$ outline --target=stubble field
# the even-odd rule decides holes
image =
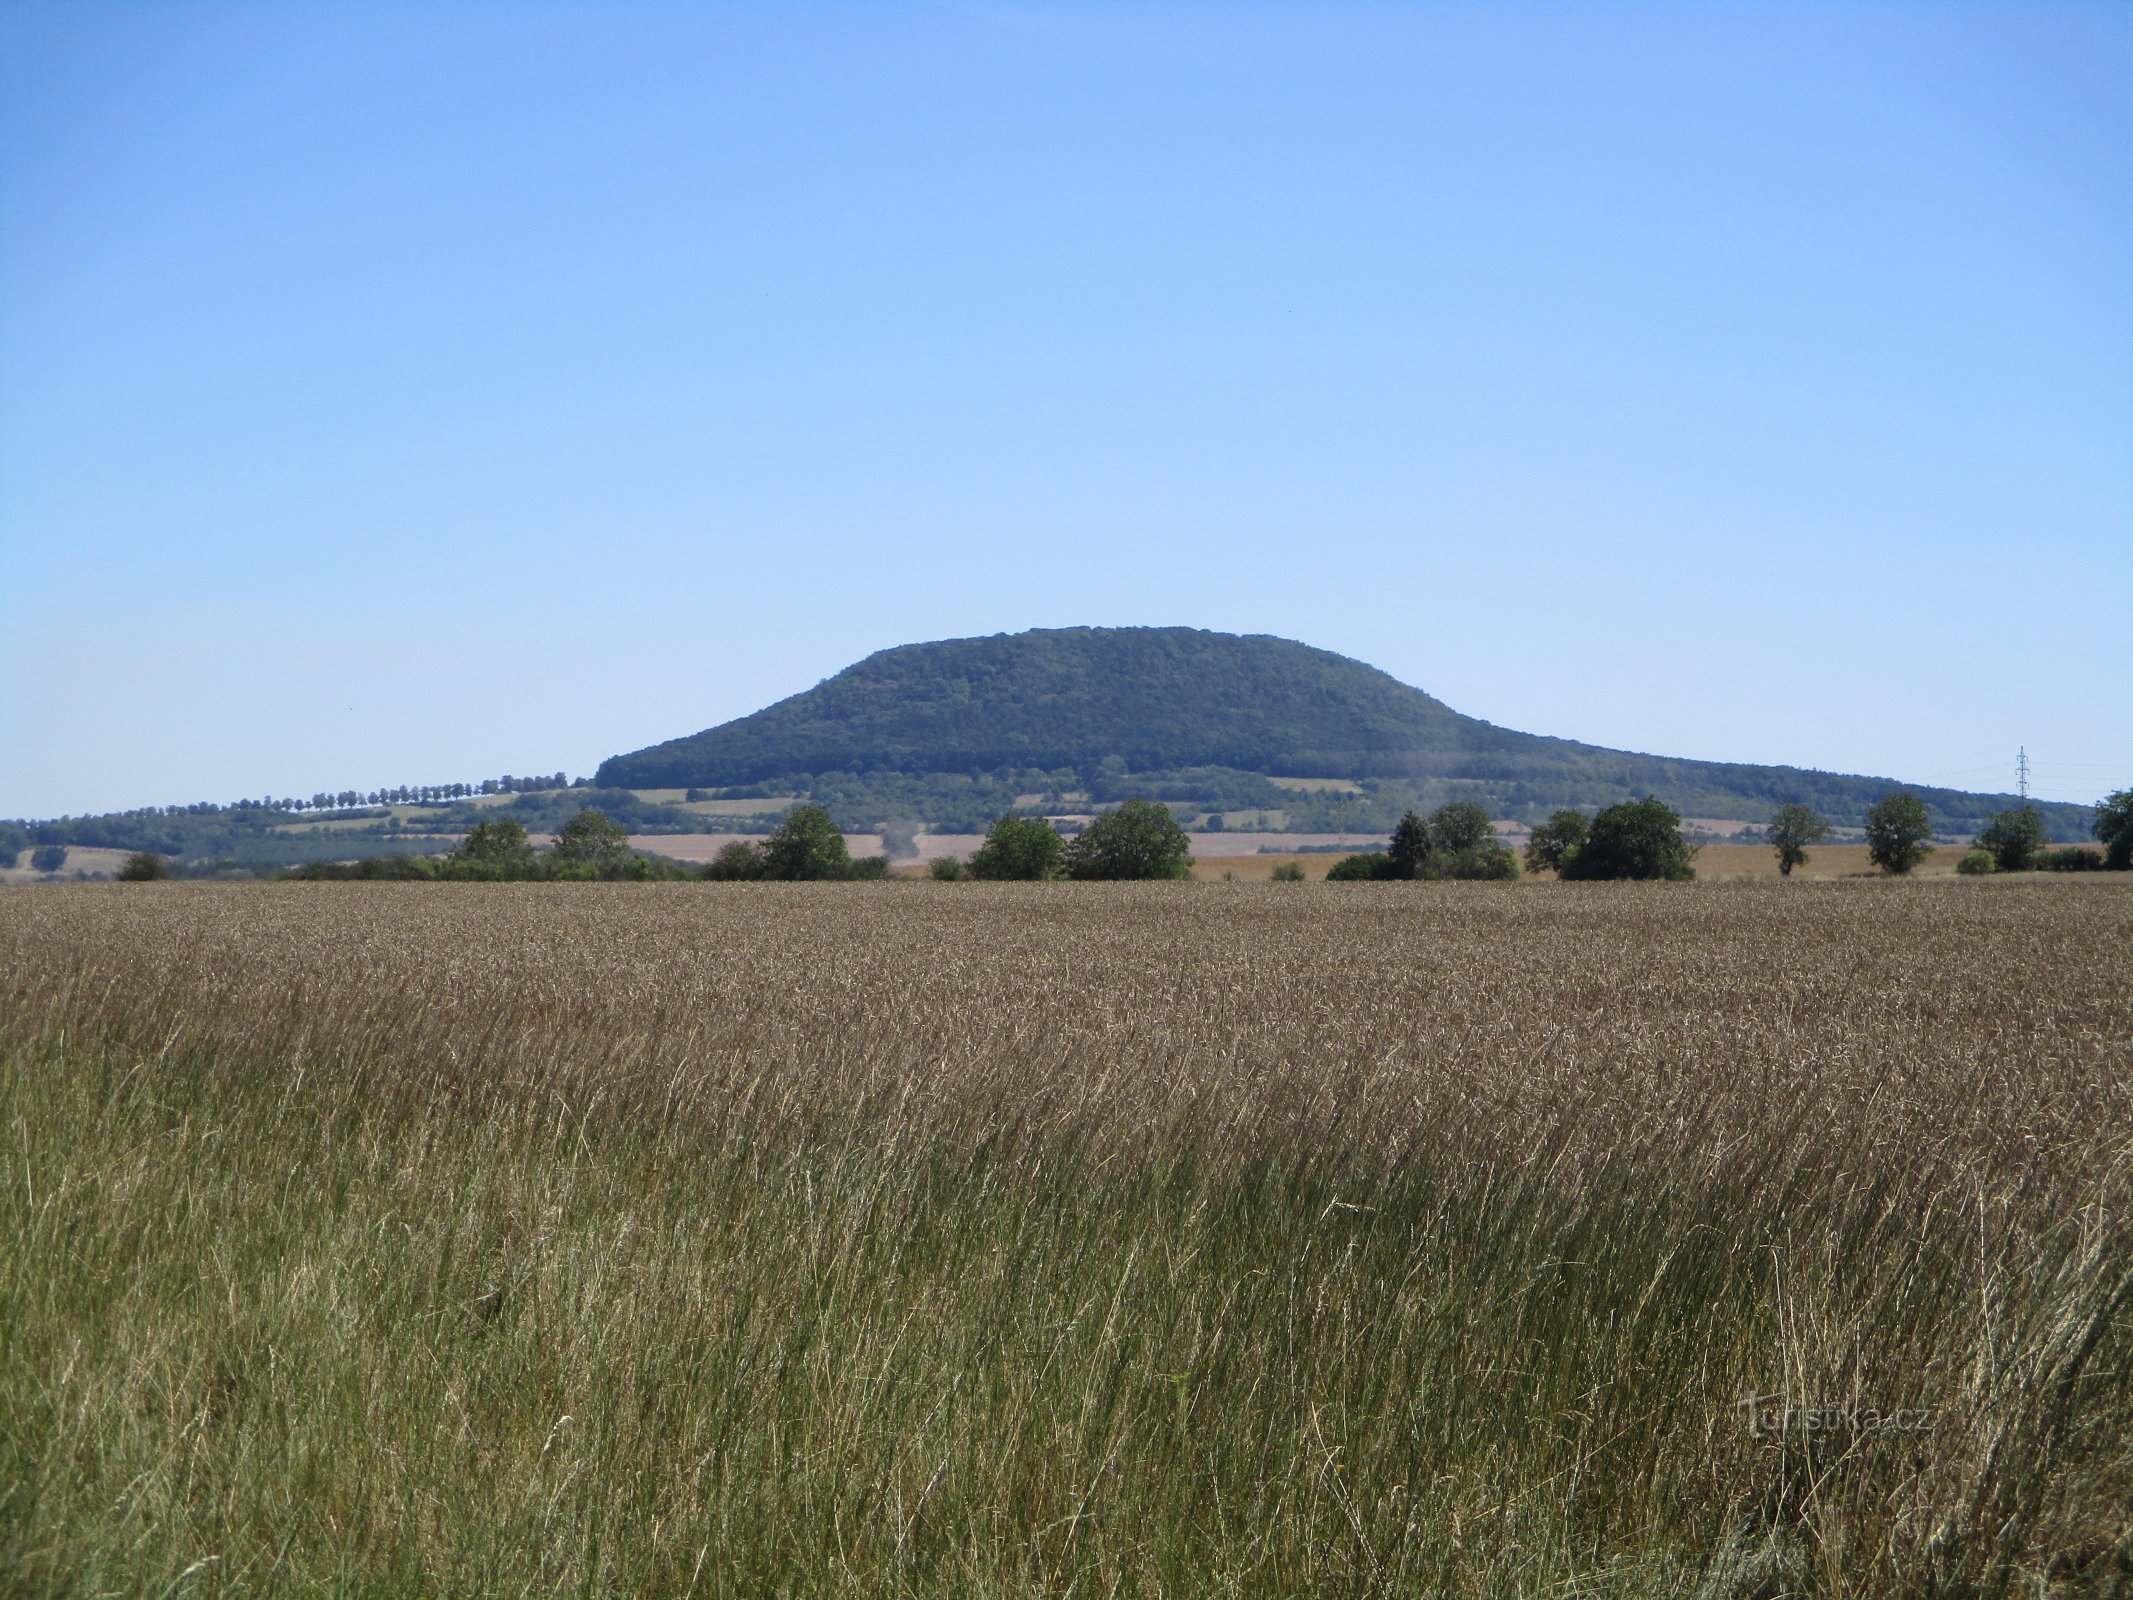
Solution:
[[[2133,1586],[2133,891],[2090,881],[1628,885],[139,885],[0,890],[0,1589],[27,1594],[2107,1595]]]

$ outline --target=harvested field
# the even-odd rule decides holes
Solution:
[[[0,890],[0,1566],[10,1593],[944,1595],[2104,1595],[2133,1584],[2132,887],[2117,879],[1779,885],[181,884]]]

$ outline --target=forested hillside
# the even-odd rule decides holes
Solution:
[[[1596,806],[1656,793],[1687,814],[1760,820],[1785,801],[1809,803],[1841,824],[1854,824],[1897,779],[1651,756],[1518,732],[1463,715],[1372,666],[1292,641],[1181,628],[1070,628],[904,646],[876,653],[807,691],[733,722],[605,761],[596,781],[609,787],[778,787],[798,792],[839,791],[863,812],[873,791],[954,790],[943,778],[1038,794],[1128,788],[1223,809],[1280,802],[1266,793],[1265,777],[1330,777],[1365,781],[1349,821],[1373,827],[1387,804],[1472,798],[1498,815],[1532,819],[1560,806]],[[2016,797],[1914,787],[1944,829],[1966,831]],[[2039,806],[2055,837],[2081,836],[2085,807]]]

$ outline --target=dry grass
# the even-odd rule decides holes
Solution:
[[[0,1566],[10,1593],[805,1594],[2092,1595],[2133,1583],[2133,1237],[2125,1194],[2133,1123],[2133,893],[2117,881],[1798,885],[166,885],[0,893]],[[1755,1435],[1737,1403],[1759,1393],[1843,1417]],[[1929,1412],[1926,1427],[1876,1426],[1898,1407]]]

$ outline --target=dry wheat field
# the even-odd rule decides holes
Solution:
[[[2133,891],[2114,881],[1918,883],[1189,885],[144,885],[0,889],[0,1591],[29,1595],[782,1595],[2105,1596],[2133,1589]]]

